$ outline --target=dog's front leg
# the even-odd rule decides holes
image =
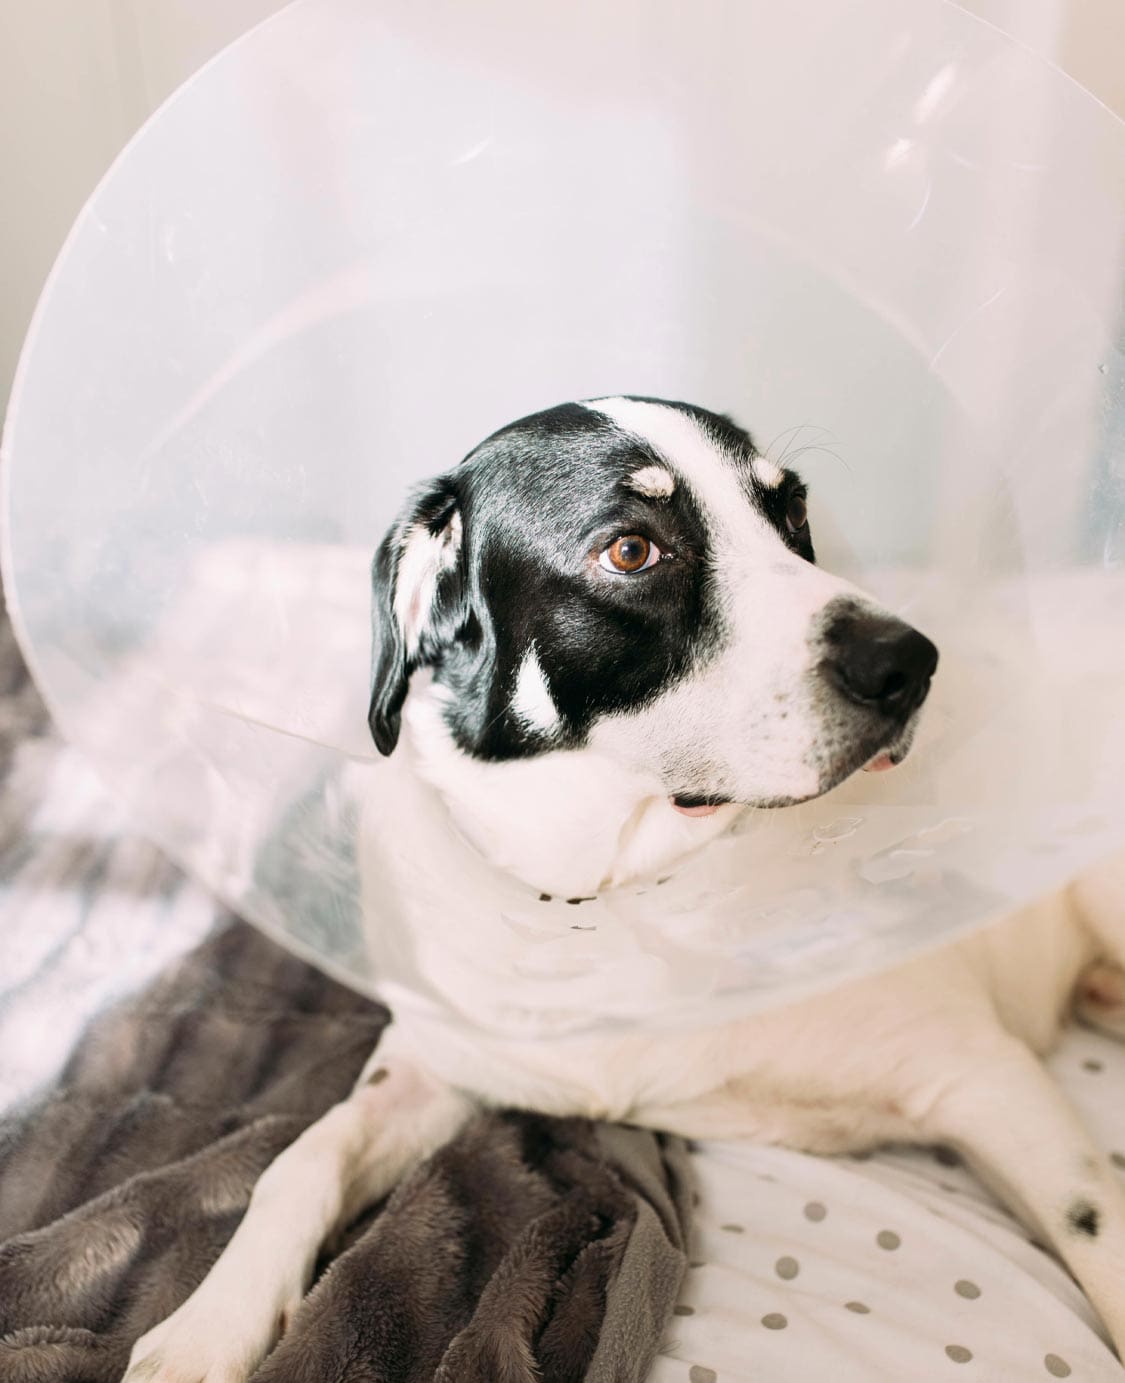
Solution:
[[[319,1252],[325,1240],[385,1194],[417,1163],[455,1135],[472,1110],[470,1100],[414,1066],[375,1052],[350,1098],[331,1109],[271,1164],[255,1186],[248,1209],[226,1249],[198,1288],[174,1313],[140,1338],[133,1348],[126,1377],[129,1383],[243,1383],[277,1340],[306,1291]]]
[[[1010,1208],[1052,1245],[1082,1287],[1107,1328],[1120,1356],[1125,1357],[1125,1197],[1105,1157],[1095,1148],[1076,1113],[1036,1056],[1018,1040],[1004,1036],[938,1075],[933,1096],[919,1121],[927,1140],[952,1144]]]

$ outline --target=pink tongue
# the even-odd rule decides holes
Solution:
[[[704,817],[713,814],[719,810],[719,806],[707,804],[692,806],[679,806],[673,799],[672,804],[675,810],[681,814],[690,817]]]
[[[883,753],[875,757],[864,766],[864,771],[871,772],[881,772],[889,770],[895,766],[893,761],[888,753]]]

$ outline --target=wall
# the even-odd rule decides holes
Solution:
[[[957,0],[961,7],[981,17],[1034,50],[1044,54],[1117,113],[1125,118],[1125,5],[1119,0]]]
[[[285,0],[0,0],[0,192],[4,209],[0,222],[0,415],[4,409],[19,350],[44,279],[79,209],[117,153],[149,114],[206,59],[261,20],[284,7]]]

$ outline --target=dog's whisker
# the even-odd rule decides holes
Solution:
[[[764,452],[766,459],[783,468],[788,462],[819,443],[815,440],[802,446],[798,445],[801,435],[807,432],[818,433],[822,436],[832,437],[830,430],[820,425],[806,422],[787,429],[777,435]],[[774,448],[783,436],[788,438],[779,454],[775,454]]]
[[[794,463],[798,461],[800,457],[810,453],[822,453],[839,462],[850,474],[854,470],[846,459],[835,449],[819,442],[808,442],[789,454],[788,459]]]

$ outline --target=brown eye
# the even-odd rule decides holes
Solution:
[[[795,494],[789,499],[786,514],[786,525],[791,534],[795,534],[806,528],[808,520],[807,504],[803,495]]]
[[[620,537],[599,555],[599,565],[609,571],[625,574],[634,574],[650,568],[657,562],[662,554],[658,548],[645,537],[635,534]]]

